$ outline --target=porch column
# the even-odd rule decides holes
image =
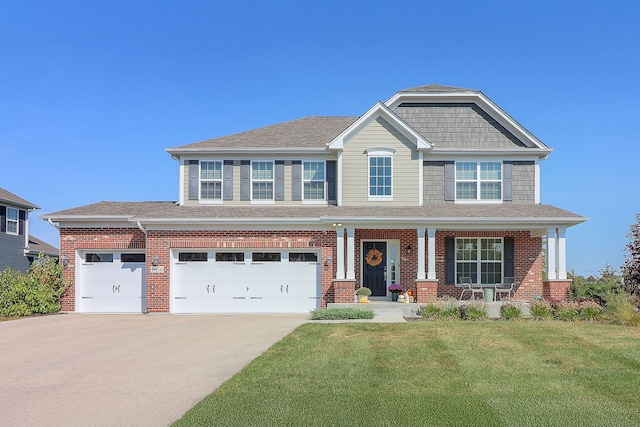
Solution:
[[[556,261],[556,228],[549,228],[547,232],[547,280],[557,280]]]
[[[558,272],[557,279],[562,280],[567,280],[566,261],[566,239],[565,241],[566,228],[562,227],[557,229],[557,267]]]
[[[436,273],[436,229],[433,227],[428,227],[428,267],[427,280],[437,280]]]
[[[345,271],[344,236],[344,230],[341,225],[336,227],[336,275],[336,279],[341,280],[345,279]]]
[[[417,247],[418,253],[417,260],[418,264],[417,269],[417,280],[423,280],[426,278],[425,269],[425,228],[417,228],[418,245],[418,249]]]
[[[355,254],[354,237],[354,233],[355,229],[352,227],[347,227],[346,232],[347,230],[347,256],[346,275],[346,279],[351,280],[355,279]]]

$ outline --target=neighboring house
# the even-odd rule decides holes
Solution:
[[[178,202],[103,202],[48,214],[42,218],[59,224],[65,276],[72,283],[63,299],[63,310],[83,312],[168,312],[175,313],[304,312],[331,302],[352,302],[355,288],[368,285],[376,298],[391,298],[386,286],[394,282],[414,291],[420,303],[445,295],[460,296],[459,277],[470,275],[475,283],[493,284],[505,277],[516,277],[518,300],[536,297],[565,298],[568,292],[565,229],[585,221],[585,217],[540,202],[540,164],[552,151],[480,91],[431,85],[400,91],[385,102],[376,103],[360,117],[309,117],[166,150],[178,163]],[[546,247],[546,278],[543,282],[543,243]]]
[[[58,254],[57,249],[34,237],[29,235],[29,212],[40,208],[34,204],[0,187],[0,272],[8,267],[18,270],[24,273],[41,252],[57,258]]]

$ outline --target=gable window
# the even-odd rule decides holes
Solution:
[[[384,147],[374,147],[366,150],[369,162],[369,169],[368,173],[369,181],[369,190],[368,197],[369,201],[391,201],[393,194],[393,182],[392,178],[393,174],[392,161],[392,157],[396,149]]]
[[[10,234],[18,234],[19,226],[19,216],[18,209],[7,207],[6,214],[6,232]]]
[[[252,196],[253,200],[273,200],[274,164],[273,162],[261,161],[256,162],[252,162],[252,173],[251,177],[252,181]]]
[[[460,238],[456,240],[456,283],[459,283],[461,277],[471,277],[472,282],[483,285],[500,283],[502,276],[502,258],[503,246],[502,239],[498,238],[481,239],[475,238]]]
[[[325,162],[303,162],[303,188],[304,200],[325,200]]]
[[[208,200],[222,200],[222,161],[202,161],[200,164],[200,192],[201,199]]]
[[[456,200],[502,200],[502,195],[501,191],[502,185],[502,166],[501,162],[456,162]]]

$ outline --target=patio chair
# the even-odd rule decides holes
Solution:
[[[494,299],[497,300],[497,295],[501,293],[501,300],[502,298],[502,294],[507,293],[509,300],[511,300],[511,296],[512,292],[515,296],[515,287],[516,283],[514,277],[503,277],[501,283],[496,285],[494,292]]]
[[[459,277],[460,285],[461,288],[462,286],[462,290],[460,298],[461,301],[465,292],[471,292],[471,298],[475,300],[475,295],[476,293],[480,294],[481,300],[483,297],[483,291],[481,287],[475,286],[472,281],[471,277]]]

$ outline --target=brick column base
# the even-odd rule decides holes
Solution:
[[[435,302],[437,298],[438,286],[438,280],[416,280],[416,288],[417,292],[416,294],[417,298],[416,303],[430,303]]]
[[[355,280],[350,279],[344,280],[337,280],[333,280],[334,294],[334,303],[354,303],[355,284]]]
[[[552,280],[548,281],[543,281],[543,295],[544,299],[551,301],[567,301],[569,297],[569,293],[571,282],[571,280]]]

